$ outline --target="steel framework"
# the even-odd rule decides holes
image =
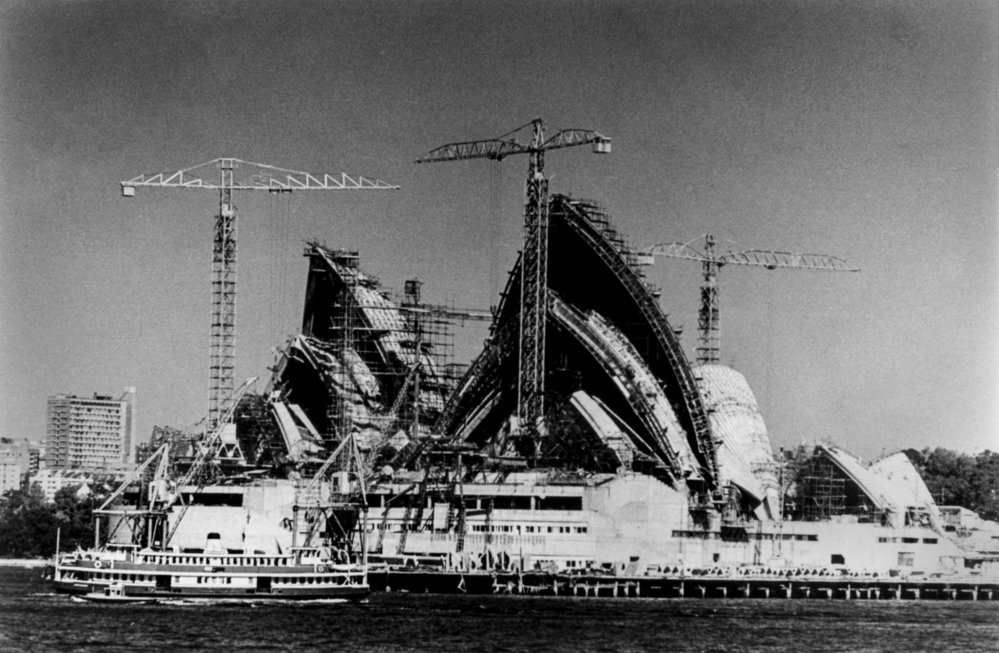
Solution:
[[[233,191],[265,191],[276,193],[306,190],[396,190],[398,186],[360,176],[315,174],[284,169],[269,165],[250,162],[230,157],[224,157],[177,171],[142,175],[120,182],[123,196],[133,197],[137,187],[154,187],[219,190],[219,210],[215,219],[212,262],[212,302],[210,332],[209,407],[206,429],[209,433],[215,428],[227,402],[232,395],[235,351],[237,224],[236,206],[233,202]],[[207,178],[213,169],[219,170],[218,181]],[[236,176],[236,169],[241,169],[244,174]]]

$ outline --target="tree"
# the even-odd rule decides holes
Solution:
[[[80,485],[61,488],[56,494],[53,501],[49,502],[38,484],[33,484],[26,490],[10,490],[0,497],[0,556],[11,557],[47,557],[54,554],[58,530],[61,550],[74,550],[77,546],[88,547],[93,543],[94,526],[93,521],[93,510],[103,502],[106,492],[78,496]]]
[[[919,472],[938,505],[957,505],[976,512],[984,519],[999,520],[999,454],[988,450],[974,456],[940,448],[926,449],[919,451],[909,449],[904,452]]]
[[[93,515],[94,501],[92,495],[79,496],[79,486],[66,486],[57,491],[54,501],[55,518],[61,530],[60,534],[61,550],[67,550],[89,546],[93,541]]]
[[[22,557],[35,557],[52,555],[55,548],[56,521],[54,508],[47,500],[38,484],[33,484],[26,490],[11,490],[5,493],[0,501],[0,555]]]

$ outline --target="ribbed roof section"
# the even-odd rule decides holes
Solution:
[[[745,377],[734,369],[719,365],[703,365],[693,369],[716,441],[717,458],[722,482],[732,482],[764,504],[772,519],[778,512],[779,482],[778,473],[766,427],[756,399]]]

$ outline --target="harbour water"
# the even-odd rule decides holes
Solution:
[[[995,602],[758,600],[750,599],[636,599],[624,601],[611,598],[439,595],[379,592],[363,603],[243,604],[207,603],[136,606],[107,606],[79,603],[51,592],[39,569],[0,568],[0,651],[125,651],[129,650],[240,651],[474,651],[742,651],[751,652],[822,651],[999,652],[999,607]]]

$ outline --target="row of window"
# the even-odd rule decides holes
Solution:
[[[530,534],[539,533],[556,533],[567,534],[572,533],[583,534],[588,532],[588,526],[569,526],[513,525],[485,525],[476,524],[471,526],[471,532],[477,532],[504,533],[521,532]]]
[[[578,496],[533,497],[529,496],[473,497],[466,496],[463,501],[466,509],[479,510],[549,510],[582,511],[582,497]],[[417,507],[420,502],[420,497],[412,495],[399,495],[393,496],[381,495],[377,499],[380,507],[398,508]],[[429,508],[433,502],[428,499],[424,499],[425,503],[424,507]]]
[[[766,533],[746,533],[742,532],[740,538],[731,538],[734,539],[773,540],[796,541],[818,541],[818,537],[816,534]],[[691,531],[683,530],[673,530],[671,536],[675,538],[696,539],[721,539],[721,534],[717,532],[695,530]]]
[[[547,565],[554,565],[572,569],[579,568],[592,568],[596,561],[591,560],[555,559],[537,558],[532,558],[535,564],[535,568],[539,569]]]
[[[235,557],[231,558],[163,555],[140,555],[140,561],[148,564],[171,565],[189,565],[202,566],[206,565],[225,566],[288,566],[291,561],[287,558],[251,557]]]
[[[81,574],[84,578],[93,580],[131,582],[154,582],[156,575],[134,574],[100,571],[94,571]],[[64,573],[64,578],[72,580],[77,577],[76,572],[68,571]]]
[[[749,535],[750,539],[760,540],[809,541],[818,541],[818,536],[814,534],[764,533],[754,533]]]
[[[920,542],[920,538],[914,537],[878,537],[878,543],[907,543],[911,544]],[[922,538],[922,543],[927,544],[938,544],[938,538]]]
[[[97,571],[88,574],[87,577],[92,580],[115,582],[147,583],[155,581],[156,575],[118,573]],[[188,581],[193,581],[197,584],[232,584],[233,576],[199,576],[195,577],[179,576],[172,576],[172,583],[179,583],[183,580]],[[326,578],[311,576],[303,576],[301,577],[279,577],[273,578],[274,581],[289,584],[321,584],[339,580],[342,584],[344,577]],[[75,578],[75,574],[70,572],[65,575],[67,579]],[[241,577],[241,580],[248,581],[251,579]]]
[[[311,585],[344,584],[348,581],[345,576],[327,577],[319,577],[309,576],[307,577],[282,577],[273,579],[275,584],[294,585]]]

